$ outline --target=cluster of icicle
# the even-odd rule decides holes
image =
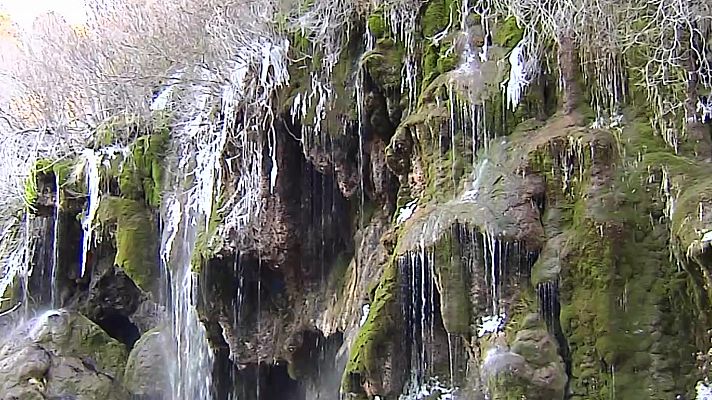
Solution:
[[[168,162],[173,172],[168,179],[162,205],[161,216],[163,223],[161,258],[164,269],[170,277],[171,301],[171,331],[174,347],[175,367],[172,371],[172,398],[210,399],[211,391],[212,355],[207,341],[205,329],[199,320],[195,306],[197,294],[197,277],[193,271],[192,256],[198,234],[208,229],[209,222],[218,212],[224,216],[217,236],[245,236],[244,231],[258,214],[262,171],[262,132],[267,132],[269,152],[272,162],[270,183],[274,185],[278,171],[275,155],[276,147],[273,123],[274,119],[272,100],[277,90],[288,83],[287,43],[277,38],[255,37],[255,41],[248,47],[235,50],[241,57],[235,59],[231,67],[228,82],[218,88],[192,86],[187,87],[171,86],[163,89],[169,98],[154,107],[170,107],[174,112],[179,109],[179,119],[173,126],[171,151],[176,157]],[[235,190],[219,209],[215,205],[215,199],[225,192],[221,184],[226,173],[238,178]],[[225,148],[228,142],[239,151],[232,164],[238,170],[224,171],[222,165]],[[210,70],[203,68],[204,81],[211,81],[214,76]],[[213,112],[217,107],[225,117],[216,119]]]

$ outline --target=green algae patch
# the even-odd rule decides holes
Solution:
[[[382,10],[378,10],[370,15],[367,19],[367,26],[369,30],[374,37],[378,39],[388,36],[388,28],[386,25]]]
[[[401,357],[396,350],[399,345],[399,338],[400,312],[398,296],[398,274],[396,261],[393,257],[385,268],[371,303],[367,319],[361,328],[351,348],[351,353],[342,378],[342,390],[347,393],[364,394],[362,384],[366,382],[372,383],[380,381],[383,377],[384,367],[392,357]]]
[[[159,272],[158,257],[158,243],[159,239],[155,222],[152,213],[143,203],[135,200],[116,197],[105,197],[101,200],[97,214],[97,219],[103,227],[113,227],[116,241],[116,254],[114,264],[121,269],[143,290],[147,292],[154,292],[157,288]]]
[[[148,205],[152,207],[159,207],[161,199],[161,188],[164,172],[163,162],[168,140],[168,132],[143,136],[137,139],[131,146],[130,155],[124,164],[119,177],[119,185],[122,196],[137,201],[143,200]]]
[[[390,96],[397,94],[400,90],[402,68],[405,50],[402,43],[396,42],[389,38],[384,38],[377,41],[375,49],[372,51],[364,54],[361,59],[360,64],[364,66],[375,83],[385,95]]]
[[[46,190],[47,184],[51,181],[53,185],[58,182],[61,190],[79,191],[79,184],[72,175],[76,165],[76,161],[72,159],[66,158],[54,160],[42,158],[35,161],[25,182],[23,196],[26,204],[30,209],[35,210],[38,205],[39,195],[38,190]]]
[[[470,281],[462,261],[460,246],[454,238],[452,233],[444,237],[434,248],[433,267],[435,275],[434,277],[440,297],[440,308],[444,327],[449,334],[461,336],[467,338],[470,332],[470,325],[471,319],[468,281]]]
[[[519,27],[515,18],[513,17],[509,17],[500,24],[496,25],[495,32],[493,36],[493,43],[504,48],[512,48],[520,42],[523,36],[523,29]]]
[[[93,322],[79,313],[66,311],[50,311],[45,314],[35,341],[49,351],[60,355],[81,358],[89,358],[95,362],[97,370],[108,374],[114,379],[121,380],[128,355],[124,345],[111,337]]]
[[[449,24],[452,17],[451,14],[453,11],[453,2],[446,0],[435,0],[428,2],[423,11],[421,21],[423,34],[427,37],[431,37],[445,29]]]
[[[199,272],[204,264],[214,257],[223,249],[224,243],[224,238],[218,234],[218,229],[223,220],[223,216],[217,211],[221,208],[222,202],[221,195],[213,204],[210,218],[207,226],[199,230],[194,247],[191,263],[194,272]]]
[[[94,134],[94,148],[97,149],[113,145],[127,145],[142,136],[153,134],[161,135],[166,134],[170,131],[170,122],[172,117],[170,113],[165,111],[154,111],[150,117],[146,118],[131,114],[117,115],[108,118],[101,122],[96,128]]]

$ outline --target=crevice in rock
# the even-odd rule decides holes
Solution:
[[[138,328],[132,323],[128,317],[117,313],[110,313],[95,321],[107,334],[125,345],[129,348],[132,348],[135,343],[141,336]]]
[[[337,353],[343,342],[343,335],[339,332],[326,337],[319,330],[306,330],[291,337],[287,344],[288,371],[290,378],[299,381],[306,389],[309,399],[330,399],[338,397],[342,371],[337,365]]]
[[[554,337],[558,345],[558,351],[564,363],[567,379],[565,393],[569,393],[569,387],[572,376],[572,359],[568,341],[561,326],[560,317],[561,307],[559,297],[559,281],[551,281],[549,282],[543,282],[537,285],[537,297],[539,305],[539,313],[545,322],[547,329]]]
[[[35,240],[35,249],[32,260],[33,272],[29,279],[28,286],[30,297],[29,302],[41,306],[51,304],[51,300],[53,288],[53,273],[52,269],[55,263],[54,242],[54,231],[57,220],[52,216],[39,216],[36,221],[39,228],[38,235]]]
[[[235,381],[236,385],[233,394],[233,398],[244,400],[273,399],[288,400],[307,400],[304,386],[301,383],[290,378],[288,372],[288,366],[283,362],[276,364],[260,364],[259,367],[254,364],[242,365],[237,374]]]

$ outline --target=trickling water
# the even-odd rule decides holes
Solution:
[[[418,63],[416,59],[417,51],[417,45],[414,34],[417,30],[417,21],[421,4],[419,0],[397,0],[384,3],[384,11],[385,21],[395,41],[402,43],[402,48],[406,49],[401,70],[401,94],[407,93],[409,105],[408,111],[413,111],[417,105],[418,84]]]
[[[404,298],[403,311],[408,329],[406,333],[407,339],[406,347],[409,351],[409,367],[410,375],[403,393],[410,395],[418,393],[425,384],[430,371],[431,361],[431,352],[430,345],[433,341],[433,334],[432,334],[435,310],[434,297],[435,284],[433,276],[433,254],[421,246],[420,252],[411,252],[401,257],[398,261],[400,273],[402,277],[402,291]]]
[[[176,361],[171,371],[171,399],[189,399],[205,400],[210,399],[211,381],[210,373],[213,361],[213,357],[208,345],[205,329],[200,322],[194,304],[197,293],[197,276],[192,272],[191,265],[192,252],[196,237],[196,218],[190,209],[186,209],[187,199],[173,198],[167,201],[168,205],[161,211],[164,228],[161,247],[162,264],[169,277],[172,316],[171,335],[174,340],[173,356]]]
[[[539,303],[539,310],[549,330],[553,332],[556,324],[558,323],[560,309],[559,300],[559,281],[546,281],[548,282],[543,282],[537,285],[537,295]]]
[[[91,149],[85,149],[82,155],[83,166],[88,197],[86,209],[81,222],[83,232],[82,249],[80,263],[80,276],[83,277],[86,271],[87,255],[90,248],[93,236],[93,226],[94,220],[99,204],[99,184],[100,180],[99,175],[99,156]]]
[[[504,82],[502,86],[506,93],[508,107],[514,111],[519,104],[525,93],[526,88],[530,85],[534,71],[536,71],[538,66],[538,61],[535,56],[536,52],[531,47],[535,42],[534,38],[526,34],[512,50],[508,58],[510,65],[510,74],[505,87]]]
[[[58,244],[59,236],[59,220],[61,199],[60,198],[60,182],[59,175],[55,173],[55,201],[53,213],[53,232],[52,247],[53,253],[51,269],[51,292],[50,299],[52,308],[55,308],[59,306],[57,296],[57,272],[59,260],[59,248]]]

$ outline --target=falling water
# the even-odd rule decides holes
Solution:
[[[99,156],[91,149],[85,149],[82,155],[83,165],[88,198],[87,202],[86,210],[81,222],[83,232],[82,249],[80,263],[80,276],[83,277],[86,271],[87,255],[90,248],[93,235],[93,226],[94,220],[99,204],[99,184],[100,180],[99,175]]]
[[[172,355],[176,361],[170,373],[171,381],[171,399],[186,399],[207,400],[211,398],[211,371],[213,363],[213,356],[208,343],[205,329],[200,321],[195,307],[198,287],[197,277],[192,270],[192,257],[199,229],[205,229],[212,211],[215,177],[215,164],[212,159],[222,154],[221,147],[213,149],[211,145],[224,143],[224,138],[214,131],[207,115],[209,96],[197,90],[194,94],[194,111],[173,128],[182,133],[176,138],[191,138],[207,136],[212,139],[206,147],[197,149],[193,141],[173,141],[178,158],[173,167],[176,172],[169,181],[169,191],[164,194],[161,216],[163,229],[161,241],[161,265],[168,282],[171,314],[171,335],[173,342]]]
[[[161,263],[168,282],[171,314],[171,331],[175,364],[171,372],[171,399],[207,400],[211,398],[213,355],[209,346],[205,328],[200,321],[196,308],[198,292],[198,277],[193,271],[193,255],[198,234],[206,231],[215,212],[216,196],[222,192],[223,156],[228,137],[239,144],[239,152],[232,164],[237,170],[229,170],[238,177],[234,193],[225,203],[220,211],[225,217],[217,234],[224,237],[241,235],[259,211],[260,191],[260,178],[262,174],[262,150],[258,133],[267,124],[271,126],[270,101],[273,90],[288,80],[280,58],[281,50],[267,42],[261,53],[259,82],[250,82],[257,77],[248,74],[248,60],[236,62],[229,76],[228,82],[216,91],[198,87],[188,88],[186,109],[178,113],[179,119],[174,125],[172,149],[176,156],[169,170],[176,171],[168,182],[168,191],[164,194],[161,211],[162,226]],[[273,163],[270,173],[270,189],[275,184],[276,174],[274,136],[268,149]],[[212,112],[215,105],[220,108],[225,118],[216,121]],[[202,70],[205,81],[215,80],[210,71]],[[242,118],[236,119],[238,107],[243,109]]]
[[[410,376],[404,394],[411,395],[419,392],[426,383],[431,364],[430,355],[431,350],[429,345],[433,339],[433,326],[435,309],[434,298],[435,283],[433,277],[433,254],[422,246],[419,251],[409,253],[400,257],[398,261],[400,274],[402,278],[403,312],[406,321],[407,331],[407,341],[406,346],[409,350],[410,356]]]
[[[55,186],[54,201],[55,199],[53,214],[53,233],[52,246],[53,254],[51,268],[51,289],[50,299],[52,308],[59,307],[57,295],[57,272],[59,260],[59,226],[60,206],[61,202],[60,195],[61,192],[59,174],[55,174]]]
[[[537,285],[537,294],[539,305],[540,314],[541,314],[548,328],[552,332],[554,332],[555,326],[558,322],[560,309],[560,305],[558,296],[559,292],[559,281],[546,281],[548,282],[543,282]]]
[[[165,224],[161,249],[164,268],[170,269],[172,324],[171,333],[175,341],[175,366],[171,374],[171,399],[187,399],[206,400],[211,398],[211,378],[210,373],[213,362],[213,357],[208,344],[205,329],[199,320],[193,301],[197,295],[197,276],[191,271],[191,258],[196,237],[195,218],[191,211],[184,208],[186,203],[172,198],[164,214]]]

